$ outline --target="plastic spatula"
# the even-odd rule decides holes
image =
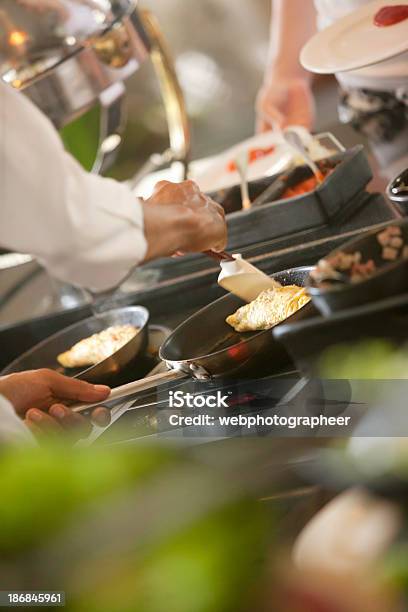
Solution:
[[[218,279],[218,284],[228,291],[239,297],[246,302],[250,302],[257,298],[262,291],[269,289],[273,289],[281,286],[278,282],[271,278],[246,260],[242,258],[240,254],[233,254],[233,260],[224,260],[220,261],[221,269]]]

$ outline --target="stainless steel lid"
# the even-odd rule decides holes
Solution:
[[[131,13],[137,4],[137,0],[0,0],[0,76],[17,86],[24,86],[25,81],[31,81],[94,42],[95,38],[107,31],[119,20]]]
[[[93,171],[102,173],[112,164],[121,141],[121,135],[125,122],[124,104],[125,92],[124,82],[151,55],[164,98],[169,125],[171,151],[170,158],[183,161],[186,167],[190,146],[189,129],[183,96],[177,78],[172,59],[155,19],[148,11],[138,12],[136,0],[0,0],[0,78],[26,94],[52,121],[59,130],[97,104],[102,107],[99,149]],[[165,152],[163,159],[169,158],[169,152]]]

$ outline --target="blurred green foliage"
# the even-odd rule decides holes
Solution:
[[[408,544],[405,542],[399,542],[394,544],[385,556],[382,565],[382,574],[386,582],[390,583],[399,589],[404,591],[407,598],[408,598]]]
[[[386,588],[391,589],[397,594],[400,605],[397,610],[406,610],[408,607],[408,544],[406,531],[405,529],[399,539],[391,546],[382,558],[378,570],[378,579]]]
[[[390,342],[382,339],[371,339],[355,344],[341,344],[328,349],[321,358],[319,370],[321,376],[325,378],[340,379],[403,379],[408,378],[408,347],[397,347]]]
[[[229,612],[243,609],[248,602],[254,580],[263,574],[263,553],[269,540],[265,532],[265,523],[261,517],[261,510],[247,501],[229,505],[205,516],[188,527],[170,535],[156,545],[148,546],[139,557],[118,558],[116,568],[110,559],[109,568],[110,581],[97,581],[89,585],[76,600],[73,608],[77,612],[109,612],[118,610],[128,612]],[[96,575],[103,573],[100,567]],[[123,602],[118,608],[118,601]]]
[[[267,547],[271,541],[270,516],[266,517],[264,507],[246,492],[246,486],[232,488],[232,495],[225,495],[226,484],[221,470],[216,473],[187,454],[159,447],[78,449],[54,446],[3,451],[0,457],[0,574],[11,581],[6,588],[66,590],[66,609],[70,612],[228,612],[240,610],[247,602],[256,577],[262,577]],[[187,472],[198,492],[201,486],[200,473],[206,483],[204,510],[195,502],[195,491],[184,487]],[[132,535],[132,527],[138,527],[139,538]],[[149,501],[152,489],[155,495]],[[194,513],[188,513],[193,504]]]
[[[28,449],[24,451],[2,453],[0,460],[0,486],[2,493],[0,503],[0,551],[4,554],[28,549],[51,537],[67,523],[71,514],[79,509],[86,510],[86,505],[143,478],[174,457],[162,449],[147,449],[142,453],[108,453],[99,449],[88,452],[78,450],[74,452],[65,447],[53,446],[46,446],[40,449]]]

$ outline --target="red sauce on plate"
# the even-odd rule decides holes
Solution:
[[[250,164],[262,158],[271,154],[275,151],[276,146],[269,146],[271,147],[250,149],[248,153],[248,158]],[[230,161],[227,165],[227,172],[233,172],[237,170],[237,167],[235,161]]]
[[[408,5],[407,4],[403,5],[387,6],[381,8],[374,16],[374,24],[379,27],[387,27],[401,22],[408,19]]]

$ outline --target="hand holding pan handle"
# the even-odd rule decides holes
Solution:
[[[188,373],[180,369],[170,369],[170,370],[148,377],[114,388],[106,401],[107,402],[119,399],[144,391],[152,389],[163,383],[188,377]],[[83,412],[95,406],[91,404],[78,404],[71,407],[73,412]]]

